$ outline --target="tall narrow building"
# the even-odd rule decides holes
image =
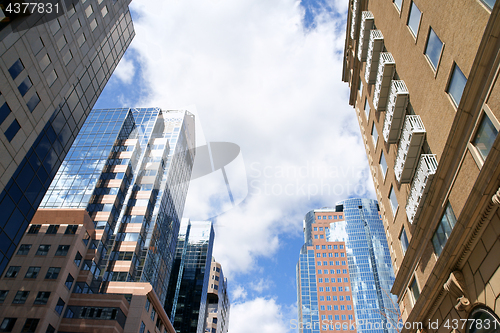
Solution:
[[[179,227],[194,159],[195,129],[194,116],[186,111],[163,111],[159,108],[137,109],[94,110],[75,141],[42,202],[41,206],[0,283],[3,305],[0,317],[6,326],[23,328],[29,324],[51,327],[60,331],[97,331],[108,324],[120,332],[133,332],[159,329],[174,332],[163,307],[174,256]],[[55,308],[58,316],[41,314],[48,309]],[[13,307],[9,304],[26,304],[26,311],[21,307]],[[32,308],[32,304],[43,305],[42,309]],[[94,320],[108,320],[100,324]]]
[[[441,0],[351,0],[348,9],[342,80],[350,84],[349,104],[353,106],[359,123],[380,208],[395,273],[395,281],[391,291],[397,297],[403,320],[409,324],[401,332],[452,330],[444,325],[452,319],[477,323],[476,319],[486,319],[498,329],[500,312],[500,255],[500,138],[500,84],[498,78],[500,66],[500,4],[494,0],[467,0],[456,2]],[[460,332],[480,330],[481,326],[474,325],[470,327],[452,327]]]
[[[355,332],[395,333],[399,318],[395,298],[391,297],[390,292],[394,280],[389,253],[377,202],[369,199],[350,199],[337,203],[335,208],[325,208],[313,210],[306,214],[304,222],[304,233],[305,243],[302,248],[297,266],[298,326],[300,333],[317,333],[338,330]]]
[[[58,169],[92,108],[135,34],[128,6],[131,0],[67,0],[39,2],[35,12],[21,15],[16,12],[16,1],[0,1],[0,212],[0,274],[4,270]],[[34,6],[28,6],[27,11],[33,10]]]
[[[206,328],[207,306],[207,296],[211,272],[210,272],[214,237],[215,237],[212,222],[206,221],[194,221],[184,218],[182,221],[177,242],[176,254],[168,289],[168,293],[165,304],[165,309],[176,331],[182,333],[204,333]]]
[[[210,333],[227,333],[229,324],[230,304],[228,294],[227,278],[224,277],[223,271],[220,263],[216,262],[214,257],[212,260],[210,271],[210,278],[207,295],[207,311],[205,332]]]

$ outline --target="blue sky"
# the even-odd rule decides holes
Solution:
[[[291,332],[289,321],[297,316],[296,303],[295,267],[303,241],[302,219],[309,210],[331,205],[350,197],[375,197],[354,111],[348,104],[348,86],[340,80],[348,0],[275,0],[187,0],[183,1],[135,0],[131,4],[136,36],[98,101],[95,108],[159,106],[164,109],[187,109],[197,116],[197,145],[218,141],[236,143],[241,149],[241,155],[225,169],[238,205],[231,205],[221,172],[217,172],[191,182],[184,216],[198,221],[216,215],[214,255],[222,265],[229,282],[231,300],[230,333],[259,332]]]

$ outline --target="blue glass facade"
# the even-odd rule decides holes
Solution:
[[[92,265],[97,267],[98,277],[92,284],[93,292],[106,290],[106,281],[136,281],[151,283],[160,300],[164,302],[175,251],[176,241],[194,159],[194,116],[185,111],[163,111],[158,108],[141,109],[117,109],[93,110],[67,155],[41,203],[40,208],[85,208],[93,220],[97,230],[103,230],[102,236],[95,243],[97,254]],[[129,261],[131,266],[128,271],[114,271],[116,261]],[[125,243],[128,251],[120,250]],[[131,251],[131,244],[135,244],[135,249]]]
[[[298,302],[299,321],[300,333],[320,333],[318,299],[316,277],[315,255],[314,250],[310,249],[308,251],[306,243],[301,249],[297,266],[297,280],[298,286],[297,290],[299,303]]]
[[[165,304],[165,309],[173,325],[177,332],[186,333],[204,333],[206,324],[205,320],[207,311],[207,296],[211,265],[213,244],[215,235],[211,222],[203,221],[189,221],[189,219],[183,219],[179,233],[176,249],[176,253],[169,284],[167,296]]]
[[[396,327],[398,320],[399,310],[397,306],[397,298],[390,293],[395,278],[383,225],[379,215],[378,203],[374,200],[366,199],[348,199],[336,204],[343,206],[344,221],[330,224],[328,240],[332,242],[339,241],[345,241],[346,249],[358,332],[368,331],[374,333],[397,333]]]

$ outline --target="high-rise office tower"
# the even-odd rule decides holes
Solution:
[[[33,6],[25,7],[22,2],[10,1],[0,1],[0,206],[0,273],[4,270],[61,163],[89,113],[134,36],[134,31],[128,7],[130,0],[65,0],[65,1],[41,1],[33,14],[17,15],[17,6],[21,6],[20,10],[33,10]]]
[[[305,243],[302,248],[297,266],[298,326],[301,333],[328,332],[338,330],[350,332],[368,332],[382,333],[395,332],[399,321],[396,300],[391,297],[390,292],[394,279],[389,252],[382,223],[380,219],[377,202],[369,199],[349,199],[336,204],[335,208],[325,208],[313,210],[306,214],[304,222],[304,233]]]
[[[61,331],[98,331],[100,326],[111,325],[119,331],[132,332],[160,329],[173,330],[163,307],[175,251],[176,241],[194,159],[195,129],[194,116],[186,111],[163,111],[159,108],[94,110],[80,132],[49,189],[32,223],[0,283],[5,309],[0,318],[6,326],[39,324],[44,328],[48,323]],[[42,309],[34,309],[24,312],[9,304],[44,305]],[[43,310],[52,313],[55,308],[58,315],[44,315]],[[109,320],[100,325],[93,320]]]
[[[227,290],[227,278],[224,277],[223,271],[221,266],[213,257],[210,270],[210,278],[207,295],[207,311],[205,332],[210,333],[228,333],[230,306]]]
[[[176,331],[182,333],[204,333],[206,325],[207,307],[207,295],[209,284],[213,244],[215,235],[211,221],[194,221],[184,218],[182,221],[177,242],[176,252],[168,289],[168,292],[165,304],[165,309]]]
[[[486,319],[494,326],[499,327],[500,235],[500,138],[500,84],[498,78],[500,66],[500,31],[499,2],[494,0],[466,0],[459,3],[440,0],[387,0],[381,1],[351,0],[348,13],[344,56],[343,81],[348,82],[350,89],[349,102],[355,109],[366,150],[390,249],[396,279],[391,292],[397,296],[403,320],[408,323],[403,332],[450,330],[455,328],[462,332],[480,329],[477,325],[447,328],[450,319],[479,323],[475,319]]]

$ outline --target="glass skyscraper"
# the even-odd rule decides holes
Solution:
[[[335,208],[324,208],[311,211],[306,215],[304,222],[304,231],[305,243],[301,250],[297,267],[298,303],[298,325],[300,333],[312,333],[339,330],[354,332],[395,333],[399,318],[399,311],[396,305],[398,301],[390,293],[394,279],[390,256],[382,222],[380,219],[377,201],[366,199],[349,199],[337,203]]]
[[[54,1],[39,2],[37,10],[29,15],[19,14],[8,10],[8,6],[15,7],[16,2],[0,0],[0,199],[0,274],[5,269],[52,180],[96,101],[135,35],[131,17],[128,7],[130,0],[66,0],[57,2],[57,15]],[[43,4],[54,4],[54,9],[51,14],[39,14],[38,10],[44,12]]]
[[[175,259],[169,284],[167,299],[165,306],[165,310],[169,316],[171,321],[177,332],[186,333],[204,333],[206,325],[207,309],[207,294],[209,287],[209,283],[213,244],[215,236],[212,223],[208,221],[192,221],[183,218],[177,243]]]
[[[195,130],[194,116],[186,111],[164,111],[158,108],[134,109],[120,109],[93,110],[60,168],[41,203],[40,208],[56,208],[60,209],[75,208],[86,209],[95,226],[96,232],[95,248],[96,254],[91,264],[96,274],[88,290],[105,292],[108,281],[150,282],[160,301],[164,302],[174,256],[177,237],[194,160]]]

